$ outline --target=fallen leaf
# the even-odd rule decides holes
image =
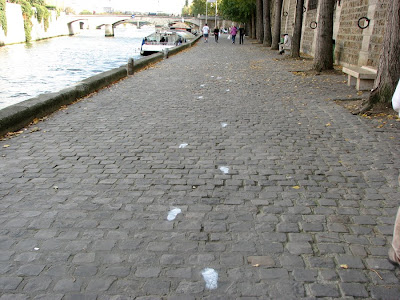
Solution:
[[[4,145],[3,148],[7,148],[11,146],[9,145]]]
[[[291,188],[296,189],[300,189],[300,186],[294,186]]]
[[[331,123],[327,123],[326,125],[327,127],[331,126]]]
[[[253,267],[259,267],[260,265],[261,264],[257,264],[253,265]]]
[[[344,269],[348,269],[348,265],[346,264],[341,264],[340,267]]]

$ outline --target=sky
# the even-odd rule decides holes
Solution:
[[[147,13],[151,12],[154,13],[160,12],[172,14],[181,14],[183,7],[185,3],[185,0],[64,0],[64,5],[67,6],[75,7],[76,10],[86,9],[91,10],[96,10],[100,11],[101,7],[111,7],[115,10],[140,12]]]

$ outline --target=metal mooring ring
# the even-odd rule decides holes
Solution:
[[[285,11],[283,14],[283,16],[286,16],[284,17],[288,16],[288,12]]]
[[[358,21],[358,27],[361,29],[367,29],[365,28],[369,27],[370,21],[370,19],[366,17],[361,17]],[[364,20],[366,21],[366,25],[365,26],[361,26],[361,22]]]
[[[316,29],[317,27],[317,22],[316,21],[312,21],[310,24],[310,28],[312,29]]]

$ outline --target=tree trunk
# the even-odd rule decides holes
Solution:
[[[296,12],[295,23],[294,32],[292,40],[292,45],[291,54],[292,58],[299,58],[300,56],[301,32],[302,33],[303,14],[304,0],[297,0]]]
[[[256,13],[255,10],[252,14],[251,19],[252,28],[251,29],[251,37],[252,39],[256,39]]]
[[[316,50],[315,52],[313,69],[319,72],[325,70],[333,69],[333,23],[334,5],[336,0],[319,0],[319,13],[317,21],[317,31]]]
[[[399,26],[400,22],[400,0],[393,0],[388,2],[388,10],[387,14],[383,45],[381,50],[379,63],[378,67],[377,76],[375,80],[373,89],[368,100],[368,103],[370,107],[379,102],[384,103],[388,103],[390,102],[400,77],[400,30]]]
[[[275,13],[274,28],[274,32],[272,37],[272,41],[271,50],[277,50],[279,49],[279,45],[281,29],[281,14],[282,10],[283,0],[276,0],[275,5]]]
[[[270,1],[272,0],[263,0],[263,4],[264,24],[264,36],[263,45],[267,47],[270,47],[272,42],[271,23],[271,18]]]
[[[263,0],[257,0],[256,3],[256,18],[257,22],[256,29],[256,33],[257,39],[259,43],[263,43],[264,36],[263,17]]]

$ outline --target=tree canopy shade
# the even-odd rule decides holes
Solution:
[[[220,13],[227,19],[237,22],[244,23],[250,22],[252,14],[256,8],[256,0],[222,0],[218,5],[218,9]]]

